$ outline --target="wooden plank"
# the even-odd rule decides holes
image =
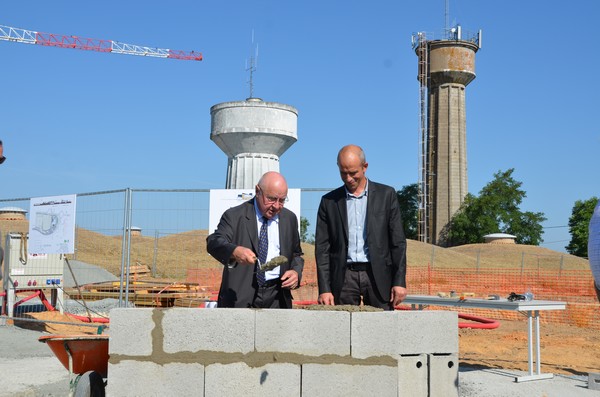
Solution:
[[[200,295],[193,293],[171,292],[164,291],[160,293],[152,293],[148,291],[143,291],[143,293],[137,292],[130,292],[128,296],[129,300],[137,306],[166,307],[172,307],[176,299],[201,299],[208,298],[206,294]],[[119,291],[102,292],[82,291],[81,293],[75,290],[71,291],[66,291],[70,298],[79,300],[92,301],[104,299],[119,299],[120,293]]]
[[[206,295],[208,296],[199,297],[179,298],[175,299],[174,303],[172,304],[176,307],[184,307],[195,308],[204,307],[204,304],[208,301],[210,301],[210,296]]]

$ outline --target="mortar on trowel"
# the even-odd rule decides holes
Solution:
[[[261,272],[264,272],[272,270],[278,266],[285,264],[289,261],[288,260],[285,256],[279,256],[275,257],[263,264],[257,259],[258,265],[259,263],[259,268]]]

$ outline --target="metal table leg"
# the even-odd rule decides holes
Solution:
[[[528,323],[528,375],[514,378],[516,382],[521,382],[553,378],[554,374],[542,374],[541,372],[540,335],[539,310],[531,311],[527,311]],[[535,333],[536,355],[536,373],[533,372],[533,321],[535,318]]]

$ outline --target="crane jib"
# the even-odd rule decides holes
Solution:
[[[185,51],[156,48],[142,46],[123,43],[111,40],[95,39],[53,34],[33,31],[0,25],[0,40],[63,48],[68,48],[101,52],[110,52],[120,54],[166,58],[181,60],[191,60],[200,61],[204,58],[201,53],[193,51]]]

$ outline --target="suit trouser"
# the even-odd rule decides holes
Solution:
[[[362,270],[358,271],[346,269],[344,281],[340,295],[338,304],[361,305],[361,298],[363,304],[387,310],[393,310],[392,306],[388,300],[382,298],[376,290],[373,280],[372,272],[369,270]]]
[[[283,292],[282,292],[279,284],[269,286],[265,287],[259,287],[255,295],[252,307],[257,308],[285,308],[285,304],[283,302]]]

